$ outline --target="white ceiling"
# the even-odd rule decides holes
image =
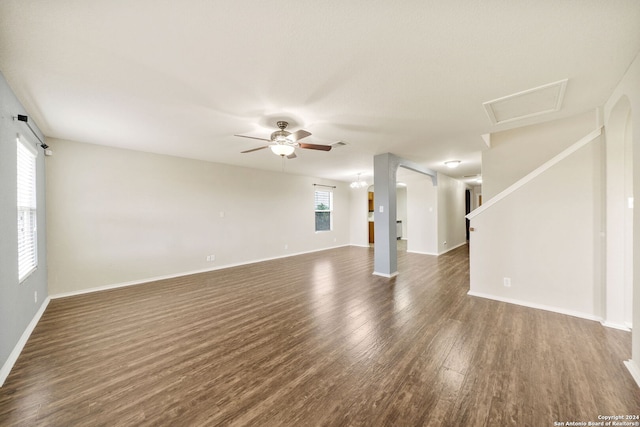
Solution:
[[[479,173],[483,134],[580,113],[603,104],[640,49],[640,2],[636,0],[568,0],[342,1],[286,0],[264,1],[228,0],[110,0],[98,1],[76,0],[1,0],[0,5],[0,68],[34,122],[51,137],[280,171],[350,181],[359,173],[371,182],[374,154],[389,152],[457,177]],[[567,78],[568,82],[563,106],[558,112],[494,127],[483,108],[484,102]],[[239,152],[262,145],[260,141],[233,137],[238,133],[267,137],[280,119],[290,120],[290,130],[305,129],[314,134],[302,142],[328,144],[342,140],[349,145],[326,152],[297,149],[298,159],[282,161],[267,149],[243,155]],[[452,174],[442,163],[453,158],[463,161]]]

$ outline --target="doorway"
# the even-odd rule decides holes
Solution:
[[[465,191],[465,215],[468,215],[471,211],[471,192],[468,188]],[[465,219],[466,223],[466,240],[469,241],[470,237],[470,221],[469,219]]]
[[[633,273],[633,170],[632,157],[633,153],[632,138],[631,106],[628,98],[622,97],[613,108],[605,130],[607,147],[606,160],[606,257],[605,284],[603,302],[605,325],[629,329],[633,323],[634,296]]]
[[[371,245],[375,243],[374,226],[374,196],[373,185],[368,190],[368,199],[367,204],[368,202],[368,243]]]

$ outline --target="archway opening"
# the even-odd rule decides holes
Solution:
[[[633,177],[631,107],[627,96],[622,96],[612,110],[605,129],[606,137],[606,274],[603,296],[603,323],[608,326],[629,330],[633,322],[633,287]]]

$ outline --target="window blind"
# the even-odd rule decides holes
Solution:
[[[17,141],[17,190],[18,266],[19,280],[22,281],[37,267],[37,221],[36,198],[36,160],[37,152],[35,148],[24,142],[18,136]]]
[[[324,211],[331,210],[331,191],[315,191],[315,210]]]
[[[332,220],[331,216],[332,206],[332,192],[328,191],[315,191],[315,232],[324,231],[330,231],[332,227]]]

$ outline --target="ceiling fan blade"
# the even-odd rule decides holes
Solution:
[[[293,159],[297,158],[297,155],[295,153],[295,152],[293,153],[288,156],[285,156],[289,159]]]
[[[236,134],[234,136],[246,138],[260,140],[270,142],[272,141],[269,139],[256,137],[244,135]]]
[[[294,142],[309,136],[312,134],[309,132],[302,129],[292,133],[287,138]]]
[[[270,146],[268,145],[266,146],[264,146],[247,150],[240,152],[243,153],[249,153],[255,151],[256,151],[267,148]]]
[[[309,149],[319,150],[324,151],[329,151],[333,148],[329,145],[309,144],[303,143],[299,143],[300,148]]]

